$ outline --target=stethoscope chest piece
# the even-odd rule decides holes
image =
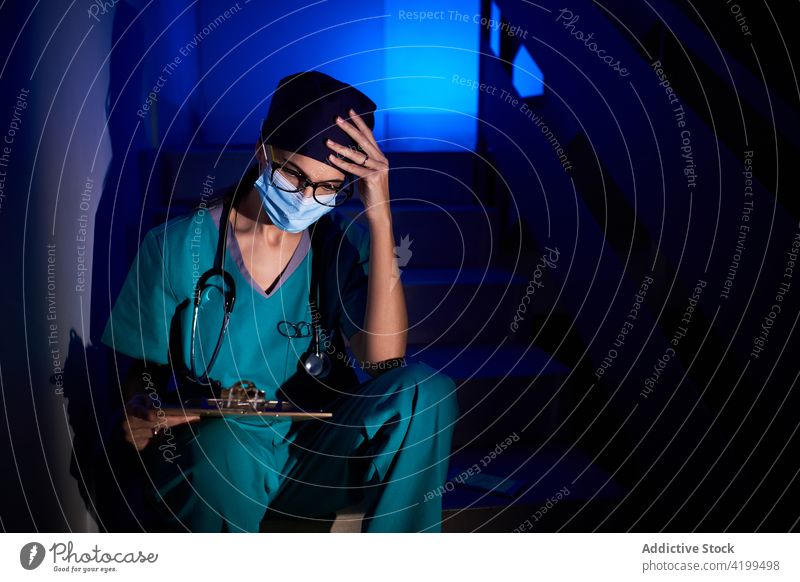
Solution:
[[[309,354],[305,359],[303,363],[303,366],[307,373],[318,378],[323,378],[329,374],[331,369],[331,364],[330,359],[327,354],[316,351]]]

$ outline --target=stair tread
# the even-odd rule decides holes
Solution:
[[[414,359],[418,359],[439,370],[443,371],[455,380],[513,377],[533,377],[539,374],[546,375],[566,375],[570,369],[545,351],[535,346],[512,344],[508,344],[498,347],[496,345],[474,344],[466,346],[438,344],[426,346],[408,345],[407,353]]]
[[[607,501],[621,498],[626,491],[577,447],[569,449],[561,444],[549,443],[539,448],[517,441],[488,461],[484,461],[491,450],[486,447],[471,447],[454,450],[450,458],[448,476],[441,492],[443,529],[449,531],[468,531],[485,520],[474,517],[476,512],[487,518],[502,514],[500,522],[520,523],[526,519],[532,519],[535,510],[541,508],[550,498],[552,505],[588,501]],[[298,516],[269,515],[266,523],[271,531],[360,531],[364,506],[362,500],[359,504],[341,509],[327,519],[309,519]],[[463,484],[469,482],[469,475],[463,472],[473,467],[473,474],[489,475],[501,479],[510,478],[523,484],[512,497]],[[561,499],[555,499],[560,491]]]
[[[496,266],[483,267],[406,267],[402,269],[402,280],[405,285],[413,284],[418,285],[432,284],[436,285],[457,283],[462,284],[520,284],[525,282],[525,278],[505,268]]]
[[[392,213],[403,212],[417,212],[442,213],[445,211],[456,213],[457,212],[476,212],[482,214],[492,214],[498,212],[495,208],[483,206],[478,204],[446,202],[440,205],[416,201],[411,202],[400,196],[392,195]],[[364,208],[360,202],[356,201],[349,201],[337,207],[337,211],[352,212],[361,212]]]
[[[451,456],[448,480],[452,483],[442,495],[443,509],[453,511],[466,508],[504,507],[512,504],[516,507],[527,505],[540,506],[565,486],[570,493],[563,494],[563,502],[581,500],[619,498],[625,491],[610,478],[608,474],[577,448],[568,451],[566,447],[550,443],[538,450],[522,441],[510,445],[498,455],[484,463],[482,459],[492,452],[489,447],[474,447],[455,450]],[[469,482],[469,475],[462,473],[472,467],[474,474],[490,475],[503,479],[507,478],[522,483],[522,487],[511,497],[464,485],[460,481]],[[477,474],[473,467],[476,463],[481,472]]]

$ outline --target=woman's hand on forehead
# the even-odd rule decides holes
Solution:
[[[333,164],[344,172],[354,175],[358,182],[361,199],[364,204],[367,219],[386,217],[389,213],[389,185],[388,176],[389,166],[388,161],[378,145],[370,128],[352,108],[348,120],[338,117],[336,121],[339,127],[357,144],[359,149],[348,147],[329,139],[326,144],[334,152],[327,157]]]

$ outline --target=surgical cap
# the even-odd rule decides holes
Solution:
[[[331,165],[327,156],[334,153],[324,142],[329,138],[342,145],[356,147],[356,143],[334,122],[337,115],[345,119],[350,117],[348,110],[352,107],[370,129],[374,128],[375,103],[361,91],[326,74],[316,71],[294,73],[280,80],[272,99],[267,116],[262,125],[261,134],[263,141],[278,148],[307,156]]]

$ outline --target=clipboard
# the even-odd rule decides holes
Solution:
[[[278,418],[296,421],[331,418],[333,414],[331,411],[302,409],[289,402],[280,400],[234,400],[222,398],[195,398],[176,405],[163,405],[162,409],[167,416],[197,416],[204,418],[237,417],[258,416],[266,418]]]
[[[265,398],[265,392],[257,388],[253,382],[246,380],[242,380],[230,387],[223,390],[211,397],[196,397],[188,398],[177,404],[163,404],[162,409],[167,416],[197,416],[204,418],[259,416],[266,418],[277,418],[296,421],[315,419],[331,418],[333,413],[329,411],[305,409],[285,400],[269,400]]]

